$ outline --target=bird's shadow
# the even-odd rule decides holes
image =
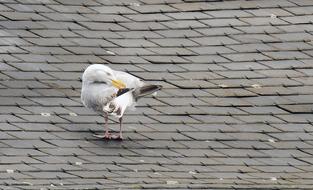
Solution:
[[[134,146],[134,143],[130,138],[124,137],[124,139],[106,139],[93,136],[96,134],[101,134],[104,132],[102,131],[91,131],[87,133],[89,134],[84,134],[85,140],[96,145],[100,147],[107,148],[123,148],[130,147]],[[112,130],[111,131],[112,134],[117,134],[117,132]],[[87,135],[89,136],[86,136]]]
[[[132,148],[139,147],[139,144],[136,143],[130,139],[127,138],[122,140],[106,139],[90,139],[89,142],[95,144],[98,148],[102,148],[107,149],[107,148],[120,149],[127,149]]]
[[[107,147],[113,147],[117,148],[118,147],[123,148],[127,143],[127,141],[125,140],[108,139],[103,139],[98,138],[91,140],[88,141],[101,147],[109,148]]]

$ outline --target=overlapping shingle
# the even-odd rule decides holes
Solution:
[[[211,188],[232,189],[248,189],[265,188],[289,189],[312,188],[313,164],[312,70],[313,54],[312,0],[201,1],[185,0],[158,1],[146,0],[90,0],[8,0],[0,2],[0,188],[33,189],[130,189],[134,188],[159,189],[207,189]],[[92,63],[106,64],[114,69],[126,71],[148,82],[161,84],[165,87],[154,97],[147,97],[139,100],[137,110],[126,114],[124,121],[125,140],[121,142],[98,140],[91,135],[102,131],[104,121],[103,117],[84,108],[80,101],[81,75],[84,69]],[[109,124],[112,130],[118,129],[117,121],[110,117]]]

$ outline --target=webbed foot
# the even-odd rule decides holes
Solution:
[[[123,138],[122,134],[117,134],[119,135],[113,135],[112,134],[111,139],[116,140],[123,140]]]
[[[109,133],[105,133],[104,135],[102,134],[95,134],[92,136],[103,139],[108,139],[106,140],[112,139],[112,135]]]

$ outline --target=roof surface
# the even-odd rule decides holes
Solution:
[[[0,120],[0,189],[62,189],[169,188],[177,189],[198,188],[311,188],[313,183],[313,113],[313,41],[313,0],[210,1],[192,0],[16,0],[1,0],[0,9]],[[106,64],[114,69],[126,71],[150,83],[160,84],[164,87],[157,97],[142,98],[135,112],[128,112],[124,119],[124,141],[105,141],[94,138],[92,134],[102,132],[104,120],[102,116],[84,108],[80,102],[81,74],[86,67],[94,63]],[[118,130],[118,122],[111,117],[110,128]]]

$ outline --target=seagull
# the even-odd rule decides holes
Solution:
[[[126,109],[129,108],[134,108],[138,99],[144,96],[149,95],[155,93],[163,87],[160,85],[155,85],[147,84],[138,78],[132,75],[125,72],[120,71],[116,71],[105,65],[99,64],[94,64],[87,67],[82,76],[82,81],[81,100],[84,106],[94,111],[104,115],[105,123],[104,127],[105,129],[104,135],[93,135],[96,137],[104,139],[116,139],[123,140],[122,131],[122,118]],[[118,135],[111,135],[109,131],[108,122],[108,116],[111,115],[119,119],[120,129]]]

